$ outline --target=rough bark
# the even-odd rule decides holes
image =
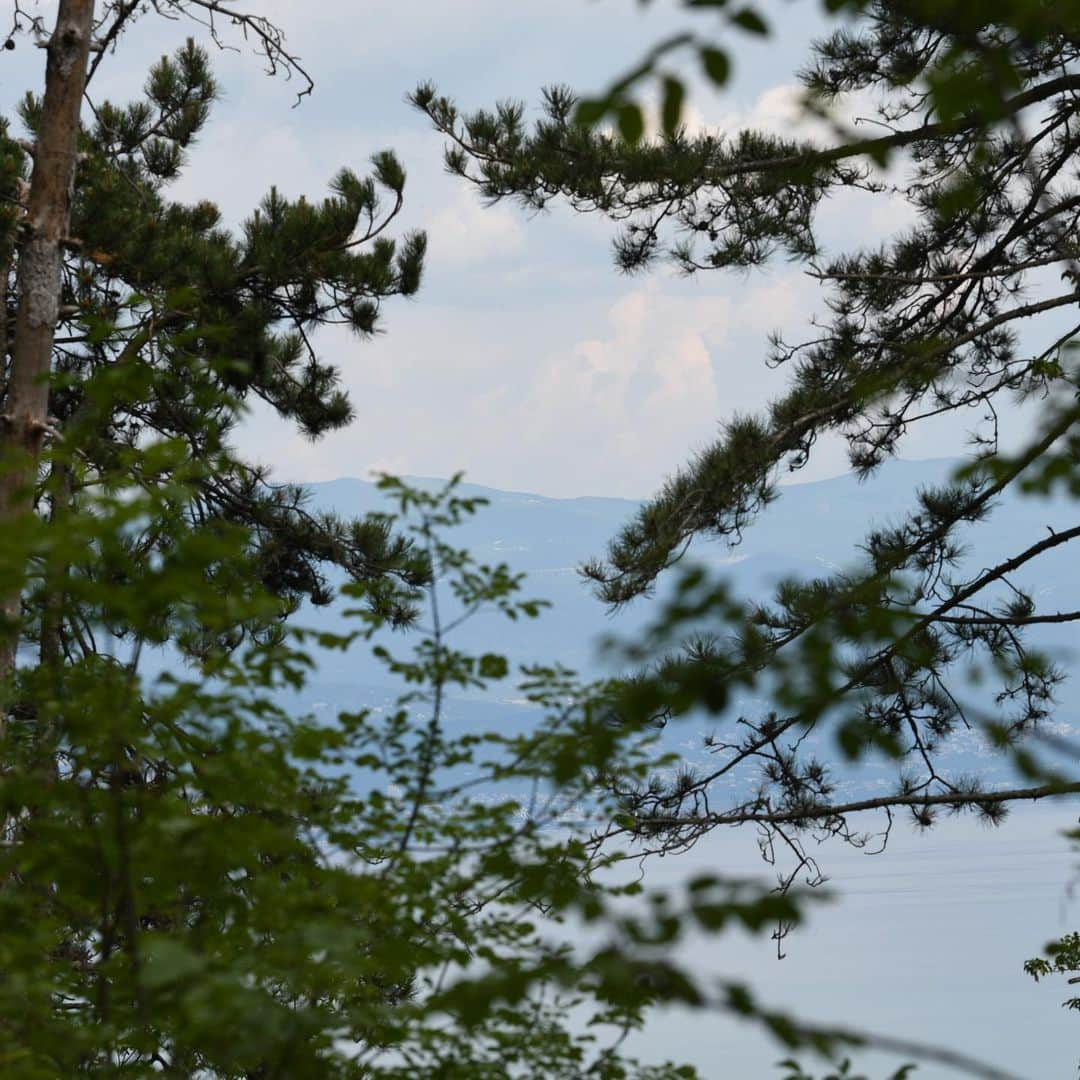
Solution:
[[[94,0],[61,0],[54,31],[47,46],[46,81],[41,129],[34,151],[34,163],[24,232],[18,253],[16,326],[9,383],[0,421],[0,536],[33,507],[33,494],[44,439],[48,431],[49,374],[60,302],[62,255],[68,236],[72,191],[76,169],[79,120],[93,26]],[[0,683],[13,671],[19,635],[9,630],[0,636]],[[17,587],[0,596],[0,618],[6,628],[18,625],[21,589]]]

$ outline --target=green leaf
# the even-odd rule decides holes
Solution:
[[[642,110],[637,104],[629,103],[619,106],[618,115],[618,125],[619,131],[625,141],[631,144],[637,144],[641,139],[644,132],[644,120]]]
[[[721,86],[725,85],[729,79],[731,66],[727,53],[719,48],[707,47],[700,50],[699,55],[702,67],[706,75],[714,85]]]
[[[504,656],[492,653],[485,653],[478,660],[478,671],[481,677],[485,679],[498,680],[506,677],[509,669],[507,660]]]
[[[730,22],[749,33],[760,36],[768,36],[769,28],[763,17],[751,8],[747,7],[736,12],[729,16]]]
[[[685,88],[681,81],[673,77],[667,76],[663,81],[662,122],[664,133],[669,136],[673,136],[677,130],[679,125],[685,93]]]
[[[610,109],[610,102],[604,99],[584,99],[577,103],[574,115],[575,124],[588,127],[594,126],[601,121]]]
[[[175,938],[151,938],[144,946],[145,965],[142,975],[142,982],[149,989],[159,989],[173,983],[199,975],[205,969],[206,963],[204,959],[196,955]]]

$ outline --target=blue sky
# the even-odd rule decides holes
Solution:
[[[480,484],[552,495],[646,496],[735,413],[756,409],[782,389],[784,375],[764,366],[766,335],[779,328],[798,338],[809,316],[821,307],[819,289],[799,269],[782,263],[749,274],[703,275],[688,281],[665,271],[627,279],[612,268],[609,224],[559,209],[536,218],[508,205],[485,209],[466,185],[442,172],[440,139],[405,101],[406,92],[427,78],[470,109],[508,97],[537,102],[541,86],[564,82],[585,91],[602,87],[669,31],[689,25],[708,30],[671,4],[638,5],[626,0],[550,0],[510,5],[491,0],[439,4],[429,0],[323,0],[319,4],[272,0],[255,6],[277,22],[316,80],[316,93],[293,109],[295,86],[266,76],[258,58],[245,50],[214,55],[224,96],[174,191],[181,200],[213,199],[234,224],[244,217],[273,183],[291,196],[320,197],[341,165],[362,169],[373,151],[393,147],[410,172],[402,227],[427,229],[432,245],[424,287],[414,300],[389,303],[379,339],[363,343],[336,331],[323,332],[316,345],[341,368],[358,416],[351,428],[310,443],[263,410],[254,413],[236,441],[249,456],[271,465],[281,480],[323,480],[386,471],[444,476],[460,468]],[[764,44],[733,38],[736,78],[723,95],[698,87],[690,121],[724,130],[752,122],[788,131],[797,120],[792,83],[809,41],[825,28],[816,3],[773,2],[775,36]],[[137,91],[152,60],[200,29],[189,22],[147,16],[130,31],[100,73],[93,92],[120,98]],[[823,208],[823,233],[834,245],[887,234],[908,220],[899,201],[851,194]],[[0,66],[0,100],[6,108],[42,79],[42,54],[24,43]],[[903,448],[907,457],[941,457],[961,450],[963,434],[950,424],[919,432]],[[801,479],[819,478],[845,471],[841,445],[824,441]],[[38,9],[48,20],[54,5],[43,0]]]

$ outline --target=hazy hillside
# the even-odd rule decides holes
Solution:
[[[499,649],[516,662],[557,660],[583,671],[600,671],[595,641],[612,630],[629,637],[648,616],[651,601],[640,601],[613,615],[593,597],[575,569],[583,560],[603,553],[605,544],[636,509],[632,501],[600,498],[555,499],[464,484],[463,492],[486,497],[490,503],[455,539],[483,561],[503,561],[528,575],[526,594],[548,598],[554,606],[538,621],[514,626],[494,616],[478,617],[458,631],[457,644],[467,650]],[[948,460],[890,463],[869,483],[861,484],[851,477],[783,487],[781,496],[748,531],[738,548],[700,542],[687,557],[716,565],[744,595],[764,598],[783,576],[825,574],[858,558],[856,546],[871,524],[895,520],[912,504],[917,487],[942,482],[952,467]],[[989,522],[970,532],[969,565],[985,566],[1073,522],[1066,501],[1004,500]],[[344,655],[330,653],[321,659],[318,676],[297,706],[329,708],[391,700],[392,689],[380,667],[361,648]],[[1044,558],[1014,583],[1035,592],[1048,610],[1080,606],[1080,573],[1063,551],[1057,559]],[[351,516],[389,508],[376,485],[355,478],[310,485],[313,505]],[[500,700],[454,702],[450,708],[450,720],[468,726],[526,727],[532,720],[531,711],[514,702],[511,687]],[[664,741],[691,761],[705,761],[701,737],[717,720],[689,720],[669,727]],[[955,772],[986,767],[987,761],[976,734],[964,734],[947,752]],[[1075,645],[1071,628],[1048,626],[1031,637],[1063,656]],[[893,767],[884,764],[864,767],[850,778],[854,788],[887,783]],[[346,625],[336,609],[304,610],[300,621],[327,629]],[[1061,722],[1080,729],[1077,688],[1069,684],[1062,692]],[[753,711],[768,706],[762,701],[741,703]],[[437,479],[412,479],[418,486],[438,485]],[[407,649],[408,636],[397,636],[396,647]]]
[[[621,610],[615,619],[592,595],[576,570],[583,560],[603,554],[606,543],[637,508],[630,500],[595,498],[556,499],[465,484],[462,492],[487,498],[490,504],[456,535],[455,543],[468,547],[481,561],[503,561],[528,575],[527,593],[549,599],[555,607],[538,623],[515,631],[483,619],[463,630],[462,641],[472,647],[490,643],[491,631],[497,629],[499,646],[524,659],[558,659],[581,669],[593,662],[596,636],[614,630],[627,634],[647,616],[649,600],[638,601]],[[896,520],[913,502],[914,490],[947,477],[952,463],[945,461],[897,462],[890,463],[869,483],[860,484],[852,476],[784,487],[780,497],[747,532],[737,548],[719,542],[695,544],[687,558],[722,567],[736,589],[749,596],[765,597],[774,583],[787,575],[819,575],[852,563],[858,556],[857,545],[871,525]],[[1067,502],[1012,498],[1002,503],[989,522],[970,532],[970,565],[986,565],[1039,539],[1047,528],[1059,529],[1074,522]],[[1037,592],[1048,606],[1064,608],[1080,599],[1080,574],[1064,551],[1042,558],[1016,582]],[[313,505],[349,516],[390,509],[382,493],[371,483],[356,478],[309,485]],[[355,658],[329,659],[321,670],[328,681],[356,677]],[[330,612],[305,612],[320,625],[338,621]],[[412,478],[419,486],[435,486],[442,481]],[[1065,645],[1068,629],[1056,635]]]

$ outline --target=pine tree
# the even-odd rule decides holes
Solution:
[[[975,807],[992,818],[1014,799],[1080,790],[1072,771],[1041,770],[1032,756],[1065,673],[1025,640],[1032,625],[1080,622],[1077,610],[1042,610],[1023,586],[1024,571],[1080,537],[1080,529],[1033,531],[1026,544],[994,566],[975,569],[962,561],[962,535],[970,526],[992,527],[992,508],[1004,492],[1080,494],[1076,358],[1079,197],[1075,174],[1080,152],[1080,21],[1069,4],[923,5],[883,2],[852,5],[863,17],[815,45],[801,81],[815,109],[824,109],[856,91],[878,101],[883,135],[822,144],[758,131],[690,134],[677,125],[683,83],[662,70],[659,58],[695,39],[674,38],[603,98],[583,101],[564,88],[545,92],[542,118],[531,127],[519,103],[466,115],[427,84],[413,98],[447,140],[446,164],[490,202],[513,199],[535,210],[557,201],[619,223],[614,259],[622,272],[641,272],[664,258],[686,274],[755,267],[778,255],[801,262],[823,286],[827,314],[804,345],[773,340],[766,360],[791,372],[787,391],[759,414],[725,421],[721,436],[670,479],[585,572],[602,599],[616,607],[650,591],[697,537],[736,543],[777,492],[778,475],[805,466],[822,435],[842,435],[855,473],[866,479],[901,447],[906,433],[930,417],[979,417],[969,466],[937,488],[920,491],[907,519],[869,534],[851,571],[782,585],[770,604],[747,608],[691,579],[675,620],[713,610],[713,630],[661,664],[658,678],[641,682],[641,707],[666,713],[701,706],[721,710],[741,684],[766,686],[774,707],[741,719],[743,735],[717,739],[718,769],[625,796],[641,828],[681,846],[718,824],[754,821],[782,834],[813,824],[853,837],[852,815],[864,809],[905,807],[924,825],[939,808]],[[828,196],[848,187],[906,196],[917,223],[881,245],[826,257],[816,237],[815,213]],[[864,804],[838,800],[830,769],[807,753],[802,734],[835,716],[843,748],[855,756],[873,745],[901,758],[905,770],[894,790]],[[935,751],[963,725],[980,727],[1000,746],[1014,746],[1033,787],[993,793],[947,773]],[[663,136],[646,139],[632,87],[644,72],[667,78]],[[1019,402],[1040,403],[1038,428],[1022,451],[1005,453],[998,444],[998,414]],[[747,760],[761,766],[761,787],[751,801],[720,809],[709,786]],[[978,709],[964,693],[971,663],[997,672],[991,707]],[[726,60],[713,46],[700,45],[701,60],[716,82],[726,78]],[[758,33],[766,27],[752,12],[739,24]],[[609,114],[619,122],[614,132],[594,123]]]
[[[0,441],[0,590],[6,620],[0,683],[0,1073],[21,1080],[81,1075],[255,1078],[550,1075],[631,1075],[620,1053],[565,1025],[565,1010],[584,993],[607,1022],[631,1026],[668,966],[612,941],[585,965],[521,918],[523,909],[604,911],[607,890],[587,884],[588,849],[547,829],[559,800],[521,827],[516,800],[475,800],[473,784],[549,783],[571,802],[588,797],[592,766],[620,756],[615,740],[582,709],[565,719],[537,675],[531,689],[556,717],[528,739],[448,733],[441,704],[450,685],[478,689],[507,675],[506,660],[452,650],[439,622],[435,576],[471,611],[491,608],[515,618],[537,614],[506,567],[478,566],[441,537],[476,509],[470,500],[393,488],[412,534],[399,533],[388,518],[352,523],[306,512],[299,490],[276,488],[228,448],[245,399],[259,397],[312,437],[351,419],[335,370],[317,357],[310,334],[330,322],[372,334],[384,299],[417,290],[424,238],[388,239],[406,177],[392,154],[377,155],[370,178],[342,169],[324,202],[288,201],[273,189],[234,236],[210,202],[182,206],[167,193],[216,96],[206,53],[190,41],[151,68],[143,100],[121,106],[89,97],[92,117],[79,121],[87,83],[130,19],[157,6],[172,15],[192,8],[243,24],[277,64],[293,64],[271,25],[210,0],[154,5],[108,2],[97,20],[89,0],[62,0],[48,48],[47,94],[22,103],[23,141],[5,124],[0,142],[5,340]],[[392,710],[359,706],[328,721],[290,715],[279,695],[301,689],[312,661],[283,619],[300,600],[328,601],[331,568],[344,571],[358,624],[354,634],[318,636],[323,647],[343,648],[410,618],[417,594],[429,602],[433,627],[400,656],[377,652],[409,685]],[[144,648],[167,643],[184,650],[189,663],[151,679],[142,668]],[[753,908],[742,894],[730,906],[736,918]],[[631,1073],[645,1080],[672,1072],[644,1067]],[[479,955],[493,970],[468,970]]]
[[[188,514],[250,528],[261,579],[282,601],[282,615],[304,600],[326,604],[331,567],[353,579],[377,578],[402,585],[379,594],[395,621],[408,621],[410,590],[424,580],[424,566],[380,521],[346,521],[306,510],[299,488],[271,483],[265,470],[238,459],[228,442],[246,401],[259,399],[312,438],[348,423],[354,415],[335,368],[320,357],[311,339],[320,326],[342,323],[363,337],[375,332],[384,300],[417,292],[426,242],[420,233],[394,240],[387,234],[404,201],[405,171],[391,152],[376,154],[368,177],[343,168],[331,181],[329,197],[317,202],[287,200],[273,187],[236,235],[222,226],[218,209],[209,199],[189,206],[170,199],[168,187],[184,166],[185,154],[207,121],[217,91],[205,50],[190,41],[151,67],[141,99],[125,104],[96,100],[88,83],[89,116],[81,117],[81,92],[139,5],[109,2],[95,19],[92,4],[62,4],[48,49],[50,74],[44,99],[28,92],[18,114],[2,127],[3,274],[8,345],[0,375],[4,487],[0,494],[0,519],[6,521],[35,504],[43,515],[125,472],[131,452],[151,438],[179,440],[193,460],[214,461]],[[79,651],[78,635],[70,625],[28,610],[21,634],[51,655]],[[291,62],[270,23],[241,16],[278,65]],[[236,627],[209,642],[188,635],[183,643],[191,649],[233,645],[246,628]],[[48,478],[37,469],[46,439],[57,449]],[[18,622],[19,588],[5,600],[8,623]],[[151,557],[156,545],[150,527],[135,542]],[[5,662],[10,670],[16,638],[8,636]]]

